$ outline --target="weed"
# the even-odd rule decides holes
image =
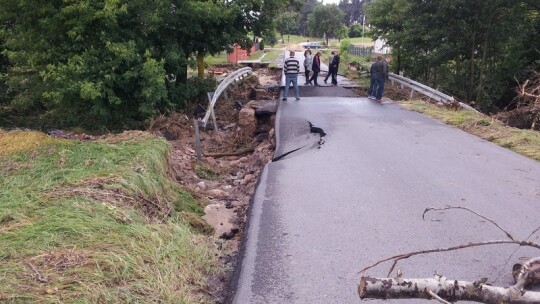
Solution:
[[[83,142],[52,139],[42,134],[22,132],[0,133],[0,140],[14,148],[0,155],[0,253],[0,302],[54,303],[59,302],[96,303],[140,302],[187,303],[204,303],[204,298],[193,291],[205,288],[204,274],[217,273],[215,252],[210,238],[197,232],[209,233],[200,225],[193,225],[203,212],[199,202],[168,178],[168,163],[169,145],[163,140],[143,134],[126,136],[122,141],[112,140],[96,142]],[[17,143],[20,139],[33,141],[38,144]]]
[[[446,108],[420,101],[399,101],[400,104],[410,109],[440,120],[475,135],[528,157],[540,161],[540,132],[529,130],[524,130],[506,126],[498,121],[470,111],[464,110],[450,110]]]
[[[220,171],[216,169],[205,163],[199,163],[197,164],[196,164],[194,169],[196,174],[199,178],[209,180],[213,180],[217,179],[220,175]]]

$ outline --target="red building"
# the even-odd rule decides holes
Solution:
[[[248,59],[248,54],[247,50],[243,49],[239,44],[234,44],[233,47],[233,52],[229,53],[227,58],[229,63],[237,64],[238,62],[239,61]],[[250,54],[252,54],[258,51],[258,43],[254,43],[251,48],[250,50]]]

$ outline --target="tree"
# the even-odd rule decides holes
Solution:
[[[298,22],[298,33],[302,35],[307,36],[308,34],[308,16],[312,13],[316,6],[320,4],[322,2],[318,0],[305,0],[304,2],[303,0],[303,5],[300,10]]]
[[[344,12],[344,23],[348,26],[358,23],[362,23],[364,15],[364,11],[363,7],[365,3],[370,2],[365,0],[340,0],[338,5],[340,9]]]
[[[283,35],[288,35],[293,34],[296,32],[297,28],[297,21],[299,14],[295,12],[285,12],[277,17],[275,20],[275,24],[276,30],[280,33],[281,37],[282,41],[283,39]]]
[[[411,0],[374,0],[367,8],[369,21],[373,26],[374,38],[384,38],[393,49],[397,59],[397,71],[405,70],[408,76],[422,81],[450,92],[458,98],[475,104],[484,111],[492,111],[505,107],[515,94],[513,77],[523,78],[537,55],[533,50],[539,39],[538,22],[538,9],[529,1],[473,1],[459,0],[433,1]]]
[[[62,1],[58,0],[31,2],[20,0],[5,0],[0,3],[0,24],[11,24],[0,29],[0,38],[10,65],[7,74],[7,83],[14,96],[12,105],[21,109],[44,109],[49,115],[53,115],[66,125],[81,125],[119,129],[137,126],[156,113],[178,109],[206,88],[204,82],[186,79],[189,58],[196,55],[199,60],[205,55],[228,49],[234,42],[246,46],[251,44],[248,34],[263,35],[273,30],[272,21],[279,8],[289,0],[237,0],[233,1],[187,0],[100,0]]]
[[[349,38],[362,37],[363,32],[363,28],[362,24],[354,24],[350,26],[348,34]]]
[[[308,27],[311,33],[317,36],[324,36],[326,39],[326,43],[328,46],[328,40],[330,35],[337,36],[339,32],[342,28],[343,22],[342,22],[344,13],[339,9],[337,5],[333,4],[329,4],[327,5],[320,5],[316,6],[312,14],[308,15]]]
[[[410,12],[408,9],[408,0],[374,0],[374,1],[366,5],[367,15],[369,17],[367,22],[373,25],[371,33],[374,39],[382,39],[387,41],[387,43],[393,47],[396,56],[395,73],[398,74],[402,70],[401,63],[401,45],[404,39],[404,27],[406,20],[410,18]]]
[[[340,40],[348,38],[349,29],[346,25],[342,25],[338,32],[337,33],[338,42],[342,41]]]

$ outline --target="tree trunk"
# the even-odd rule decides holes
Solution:
[[[473,97],[473,94],[475,78],[474,73],[475,75],[475,64],[476,42],[476,29],[473,24],[473,28],[472,41],[470,47],[471,47],[470,51],[469,66],[469,70],[468,85],[467,92],[466,97],[467,95],[467,101],[472,101]]]
[[[328,33],[323,34],[325,35],[326,41],[326,47],[329,47],[329,42]]]
[[[198,78],[203,79],[204,77],[205,64],[204,61],[204,54],[200,52],[198,52],[197,55],[197,62]]]
[[[450,280],[439,276],[431,279],[406,279],[378,278],[362,277],[358,289],[360,299],[370,298],[371,299],[410,299],[414,298],[427,299],[434,299],[433,294],[447,301],[452,302],[461,300],[492,304],[503,303],[513,304],[534,303],[540,303],[540,292],[527,291],[513,286],[506,288],[486,285],[481,282],[473,282]]]

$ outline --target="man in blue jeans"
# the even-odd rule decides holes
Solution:
[[[290,57],[284,60],[284,64],[285,84],[285,88],[282,100],[285,101],[287,100],[291,81],[293,84],[295,96],[297,101],[300,100],[299,94],[298,83],[298,75],[300,71],[300,65],[299,61],[295,57],[295,52],[290,50]]]
[[[370,70],[371,80],[370,87],[368,91],[368,98],[374,99],[378,102],[382,102],[382,97],[384,89],[384,84],[388,77],[388,67],[387,63],[382,61],[382,56],[379,55],[377,58],[377,61],[372,64]]]

